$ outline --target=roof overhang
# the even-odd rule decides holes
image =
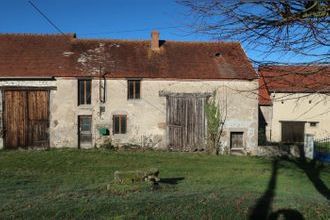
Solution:
[[[13,81],[24,80],[41,81],[48,81],[55,80],[55,77],[51,76],[53,77],[35,76],[0,76],[0,81],[7,81],[11,80]]]

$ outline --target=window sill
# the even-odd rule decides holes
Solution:
[[[92,109],[92,105],[90,104],[84,104],[82,105],[78,105],[78,108],[83,109]]]
[[[116,138],[123,138],[127,136],[127,133],[123,133],[125,134],[113,134],[113,137]]]
[[[139,104],[143,103],[142,99],[128,99],[127,102],[129,104],[136,105],[134,104]]]

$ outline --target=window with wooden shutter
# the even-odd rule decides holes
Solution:
[[[127,83],[127,88],[128,86],[127,90],[128,94],[127,92],[127,98],[130,99],[140,99],[141,80],[128,80]]]
[[[244,147],[243,136],[244,133],[242,132],[230,132],[230,145],[231,149],[239,148],[243,148]]]
[[[89,79],[80,79],[82,80],[78,80],[78,105],[84,105],[91,104],[91,82],[93,82]]]
[[[127,116],[125,115],[114,115],[113,118],[113,134],[125,134],[127,131]]]

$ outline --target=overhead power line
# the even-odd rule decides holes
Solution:
[[[107,34],[126,33],[137,32],[141,32],[150,31],[154,29],[159,30],[163,30],[170,29],[181,28],[185,26],[166,26],[164,27],[147,28],[143,29],[123,30],[116,31],[102,32],[82,33],[79,33],[79,35],[84,36],[92,35]],[[28,2],[47,22],[55,29],[60,33],[64,35],[66,34],[61,30],[59,26],[58,26],[40,9],[31,1],[28,1]]]
[[[41,16],[45,19],[46,19],[47,22],[60,33],[64,35],[65,35],[64,33],[52,20],[44,13],[31,1],[28,1],[28,2]]]

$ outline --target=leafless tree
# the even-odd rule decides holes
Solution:
[[[264,83],[255,88],[248,91],[240,91],[258,94],[260,99],[265,98],[270,100],[269,87],[271,85],[275,88],[280,89],[286,96],[271,96],[271,102],[278,101],[284,102],[293,99],[297,101],[306,97],[310,99],[311,95],[320,94],[320,96],[312,96],[314,100],[308,108],[307,106],[306,112],[318,107],[319,103],[323,103],[329,100],[330,82],[330,0],[177,0],[178,3],[184,6],[188,9],[189,23],[187,24],[192,33],[205,34],[215,40],[228,41],[240,41],[247,48],[258,52],[264,55],[261,60],[251,59],[256,67],[261,66],[268,75],[263,78]],[[277,65],[289,65],[293,63],[282,62],[285,55],[288,56],[293,55],[303,58],[293,66],[281,68]],[[329,114],[330,109],[326,109],[323,114]],[[267,91],[263,95],[261,91]],[[301,96],[296,95],[300,92]]]
[[[115,60],[113,59],[111,51],[112,47],[118,47],[121,45],[113,43],[111,44],[100,43],[85,52],[81,53],[77,60],[78,64],[78,68],[83,72],[88,74],[92,77],[99,77],[99,98],[100,102],[104,103],[106,98],[106,74],[111,74],[115,67]]]
[[[319,62],[327,62],[329,58],[329,53],[330,39],[330,30],[329,26],[330,20],[330,1],[324,0],[316,0],[312,1],[300,0],[235,0],[178,0],[179,4],[186,6],[189,10],[189,15],[193,17],[193,24],[190,24],[194,31],[212,36],[213,38],[223,40],[238,40],[249,45],[258,46],[262,46],[265,53],[282,52],[291,52],[302,55],[313,56]]]
[[[178,3],[188,8],[188,16],[193,17],[192,22],[188,24],[194,33],[198,33],[205,34],[216,40],[235,41],[240,41],[247,47],[263,53],[265,57],[261,60],[252,60],[256,66],[275,64],[289,64],[274,60],[274,53],[281,57],[285,54],[296,55],[304,57],[297,65],[305,65],[307,69],[301,68],[287,70],[283,69],[283,76],[269,81],[282,80],[289,74],[295,74],[308,76],[321,73],[327,75],[324,77],[330,77],[329,67],[330,53],[330,1],[326,0],[314,0],[310,1],[304,0],[177,0]],[[320,89],[324,89],[329,90],[329,80],[326,80],[325,85],[315,86],[313,93],[318,93]],[[316,64],[320,67],[316,70],[308,67]],[[267,60],[268,55],[272,54],[273,60]],[[289,82],[295,84],[300,82]]]

